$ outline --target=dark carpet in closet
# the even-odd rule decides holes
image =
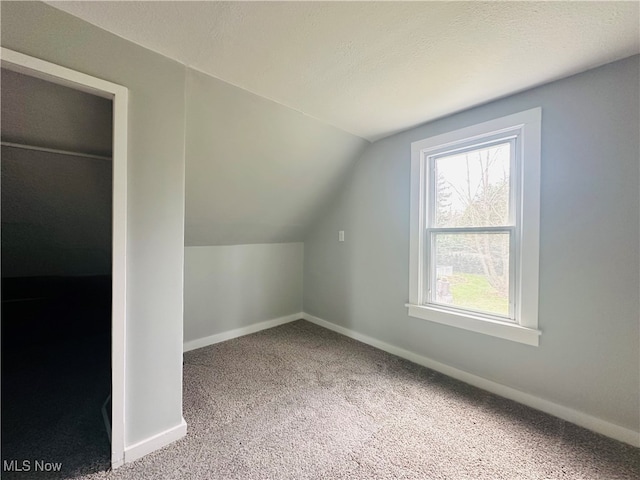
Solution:
[[[4,470],[2,478],[67,478],[109,468],[110,446],[101,411],[102,404],[109,394],[111,374],[110,357],[111,336],[110,303],[110,277],[46,277],[23,279],[2,279],[2,462],[16,460],[22,472]],[[35,471],[35,461],[60,462],[63,469],[58,473]]]

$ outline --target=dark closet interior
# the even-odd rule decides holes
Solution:
[[[1,118],[2,364],[2,462],[15,460],[23,471],[5,472],[2,477],[26,478],[25,467],[35,478],[70,477],[76,474],[108,468],[110,460],[109,431],[101,408],[110,394],[111,381],[112,104],[110,100],[29,76],[1,69]],[[35,461],[60,464],[60,472],[35,472]]]

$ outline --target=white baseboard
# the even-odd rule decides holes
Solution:
[[[183,347],[183,351],[185,352],[204,347],[253,333],[297,320],[302,319],[304,314],[300,312],[294,314],[265,321],[213,335],[202,338],[184,342]]]
[[[458,369],[365,335],[359,333],[304,312],[301,317],[308,321],[397,356],[495,394],[515,401],[590,430],[640,448],[640,432],[629,429],[576,410],[555,403]]]
[[[142,457],[152,452],[164,447],[185,436],[187,432],[187,425],[183,417],[180,424],[130,446],[125,448],[124,457],[124,463],[129,463]]]

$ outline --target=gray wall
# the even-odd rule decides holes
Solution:
[[[332,196],[368,142],[276,103],[188,68],[187,74],[185,271],[184,341],[199,339],[302,311],[303,243],[279,243],[300,241],[317,213]]]
[[[186,246],[292,242],[301,241],[315,212],[326,198],[332,195],[345,172],[353,164],[368,142],[276,103],[190,69],[187,74],[186,216],[185,238]]]
[[[2,146],[2,173],[2,277],[42,276],[109,275],[111,271],[111,235],[112,161],[49,153]],[[110,100],[85,93],[28,76],[2,69],[1,113],[2,141],[110,156],[112,139],[112,104]]]
[[[128,239],[126,363],[126,446],[180,424],[182,412],[182,338],[184,226],[184,67],[176,63],[39,2],[1,2],[2,46],[122,85],[129,89]]]
[[[344,188],[305,239],[304,307],[305,312],[443,363],[634,430],[639,430],[639,219],[639,56],[633,57],[409,130],[376,142],[362,155]],[[404,306],[408,299],[410,142],[537,106],[542,106],[542,165],[539,323],[542,333],[540,347],[533,347],[409,317]],[[337,230],[345,230],[346,242],[337,243]]]
[[[283,244],[259,244],[247,245],[186,247],[185,252],[185,306],[184,335],[185,341],[198,339],[272,319],[300,312],[302,308],[303,243],[287,243]]]
[[[2,2],[2,46],[126,86],[129,90],[128,287],[126,442],[127,446],[180,423],[181,410],[181,356],[183,336],[183,246],[283,243],[300,241],[318,212],[324,208],[368,142],[266,99],[194,71],[39,2]],[[281,280],[293,290],[279,291],[273,303],[265,300],[255,311],[234,309],[228,302],[227,290],[208,290],[189,282],[184,288],[189,300],[187,322],[191,333],[191,305],[210,305],[213,297],[224,302],[212,306],[217,313],[206,326],[203,317],[196,317],[194,335],[209,334],[293,312],[283,306],[296,304],[295,312],[300,310],[302,284],[292,281],[288,272]],[[206,266],[211,272],[246,273],[224,270],[238,255],[252,258],[256,251],[271,252],[276,246],[257,245],[256,249],[217,250]],[[265,256],[263,278],[276,268]],[[282,261],[295,271],[298,261],[288,257]],[[185,164],[186,168],[186,227],[185,222]],[[230,258],[216,255],[223,252]]]

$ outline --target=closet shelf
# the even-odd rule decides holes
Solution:
[[[104,156],[85,153],[79,152],[68,151],[57,149],[41,147],[31,145],[9,142],[2,141],[0,144],[3,146],[31,150],[44,152],[64,155],[82,157],[101,160],[106,160],[111,161],[112,158],[109,156]]]

